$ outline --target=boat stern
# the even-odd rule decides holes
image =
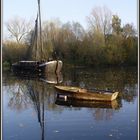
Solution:
[[[116,93],[113,93],[111,97],[111,101],[115,100],[118,96],[119,92],[114,92]]]

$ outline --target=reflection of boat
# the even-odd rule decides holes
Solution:
[[[46,74],[46,76],[45,77],[47,78],[42,77],[41,76],[40,80],[45,82],[47,83],[54,84],[62,83],[63,80],[62,73],[58,73],[60,74]]]
[[[47,73],[44,75],[40,75],[31,73],[30,75],[24,71],[23,73],[19,72],[15,72],[17,73],[14,72],[14,75],[19,79],[26,80],[33,80],[42,81],[47,83],[54,84],[62,83],[63,79],[62,73],[57,73],[59,74],[55,73],[57,74],[53,73],[51,73],[47,74]]]
[[[57,98],[55,104],[65,106],[79,107],[94,108],[107,108],[118,109],[120,106],[117,100],[113,100],[112,102],[106,102],[94,101],[80,100],[68,100],[66,101],[62,98]]]
[[[112,101],[116,99],[118,95],[118,92],[114,92],[102,91],[99,90],[98,92],[97,90],[93,92],[89,92],[88,90],[77,87],[63,86],[55,86],[55,88],[60,92],[57,95],[59,96],[57,97],[65,95],[64,98],[67,99],[75,99],[86,100],[90,100],[105,101]]]

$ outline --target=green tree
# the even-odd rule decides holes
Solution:
[[[134,24],[130,24],[128,23],[124,25],[123,28],[123,35],[125,38],[132,37],[136,36],[136,30],[133,25]]]
[[[26,59],[27,46],[26,45],[22,43],[22,45],[20,42],[20,44],[16,42],[12,41],[7,41],[3,43],[2,52],[3,62],[7,61],[8,62],[11,64],[20,60],[25,59]]]

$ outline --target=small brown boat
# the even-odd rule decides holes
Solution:
[[[118,96],[118,92],[114,92],[102,91],[99,90],[99,91],[96,90],[95,92],[91,92],[86,89],[81,88],[77,87],[65,86],[55,86],[55,88],[60,92],[56,95],[59,97],[60,96],[64,96],[65,100],[70,99],[88,100],[101,101],[111,101],[115,100]]]

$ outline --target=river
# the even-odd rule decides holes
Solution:
[[[60,75],[48,75],[44,77],[40,78],[33,77],[31,78],[27,77],[23,77],[20,75],[16,76],[10,72],[3,72],[2,79],[2,104],[3,112],[2,116],[3,132],[3,140],[94,140],[138,140],[138,96],[137,67],[119,67],[117,68],[64,68]],[[75,101],[69,101],[69,102],[57,100],[57,92],[54,87],[56,83],[60,85],[67,85],[83,87],[91,90],[95,89],[110,90],[119,91],[119,95],[118,99],[113,102],[109,104],[95,103],[91,102]]]

